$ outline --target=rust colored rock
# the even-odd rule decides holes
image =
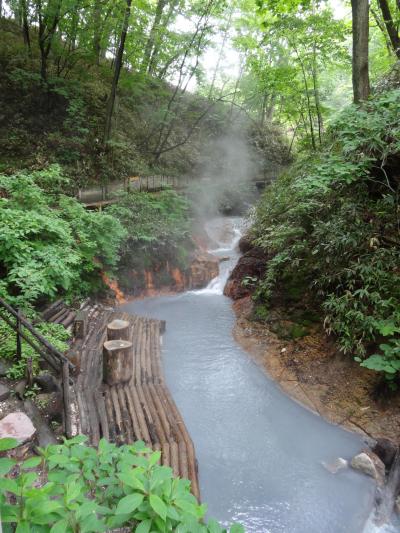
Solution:
[[[255,248],[254,247],[251,238],[248,234],[244,234],[240,239],[238,245],[239,249],[242,254],[244,254]]]
[[[219,259],[207,252],[201,251],[197,251],[194,256],[191,262],[188,284],[187,288],[194,289],[198,289],[207,286],[209,282],[219,274]]]
[[[242,284],[245,278],[255,278],[259,279],[264,275],[267,261],[267,256],[265,252],[259,248],[252,248],[241,257],[232,272],[228,280],[223,293],[234,300],[240,299],[250,295],[254,291],[251,282],[247,285]]]

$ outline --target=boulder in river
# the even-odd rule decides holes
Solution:
[[[22,444],[32,439],[36,431],[29,417],[24,412],[13,412],[0,420],[0,438],[14,438],[21,444]]]
[[[266,266],[267,258],[265,251],[259,248],[252,248],[241,257],[232,272],[226,284],[224,291],[225,295],[235,300],[243,298],[249,295],[253,292],[253,288],[251,282],[251,278],[255,278],[259,279],[264,275]],[[250,282],[249,284],[243,283],[247,277]]]
[[[218,276],[219,272],[219,259],[208,252],[200,251],[196,251],[192,259],[190,266],[189,279],[188,288],[195,289],[199,289],[205,287],[214,278]]]
[[[244,234],[240,239],[238,245],[239,249],[242,254],[246,253],[254,248],[251,238],[248,234]]]
[[[368,451],[364,451],[352,458],[351,463],[351,467],[362,472],[367,475],[373,477],[381,486],[384,482],[385,476],[385,466],[379,457],[373,453]]]

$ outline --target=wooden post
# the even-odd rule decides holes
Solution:
[[[77,339],[84,339],[86,335],[87,317],[87,313],[84,311],[78,311],[76,315],[74,320],[73,331],[74,337]]]
[[[17,310],[16,325],[16,351],[17,359],[20,360],[22,355],[21,336],[21,327],[20,312],[18,308]]]
[[[71,401],[70,397],[69,382],[69,367],[68,362],[64,362],[62,368],[62,377],[63,395],[64,417],[64,428],[67,438],[71,438],[72,436],[71,406],[70,405]]]
[[[129,381],[132,375],[133,364],[132,349],[132,344],[130,341],[122,340],[112,340],[104,342],[103,361],[103,379],[108,385],[112,386],[120,383],[124,383]]]
[[[109,341],[114,340],[129,340],[130,334],[130,326],[129,322],[124,320],[119,319],[115,319],[107,325],[107,338]]]

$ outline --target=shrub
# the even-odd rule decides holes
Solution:
[[[123,242],[120,250],[121,258],[120,266],[132,269],[149,269],[157,263],[169,261],[178,266],[185,267],[187,250],[191,247],[190,232],[190,220],[188,214],[188,204],[185,198],[171,190],[167,189],[156,194],[134,191],[119,194],[117,203],[112,205],[106,209],[106,213],[117,219],[127,231],[127,237]]]
[[[102,439],[97,449],[83,445],[87,437],[79,436],[58,445],[52,445],[40,450],[40,457],[33,457],[20,464],[17,476],[4,477],[14,466],[14,461],[7,458],[0,459],[0,490],[0,509],[4,531],[65,533],[69,532],[82,533],[106,531],[113,528],[128,527],[137,533],[162,532],[191,533],[226,533],[213,519],[206,524],[203,520],[206,509],[206,505],[199,505],[195,498],[190,492],[190,481],[174,478],[171,468],[159,465],[160,452],[152,452],[141,442],[119,447]],[[17,444],[13,439],[1,439],[0,451],[12,448]],[[230,528],[230,533],[241,533],[245,530],[240,526],[235,525]],[[41,473],[40,478],[32,469],[38,467]]]
[[[400,324],[399,246],[400,242],[399,205],[400,127],[400,90],[394,90],[377,96],[362,107],[351,106],[342,113],[327,133],[325,144],[320,153],[311,155],[301,161],[265,191],[258,208],[254,227],[256,243],[273,255],[267,266],[265,278],[259,282],[257,295],[262,300],[269,300],[278,286],[284,285],[284,280],[302,273],[306,286],[318,297],[325,314],[324,324],[327,332],[337,335],[339,345],[344,352],[353,353],[362,360],[381,338],[381,324]],[[398,330],[393,329],[388,346],[397,346]],[[391,360],[398,357],[398,350],[391,350]],[[375,370],[383,370],[379,365],[374,364]]]
[[[16,332],[8,326],[5,322],[0,319],[0,358],[11,360],[14,363],[7,373],[7,377],[11,379],[19,379],[25,376],[27,363],[29,360],[34,374],[38,373],[40,356],[25,340],[21,339],[21,360],[16,359]],[[35,325],[35,329],[46,338],[46,340],[58,349],[59,351],[64,352],[68,349],[67,341],[70,335],[63,325],[43,322]],[[24,333],[30,337],[33,337],[25,328]]]
[[[0,283],[0,294],[17,307],[28,309],[42,299],[50,299],[60,292],[67,298],[87,294],[98,282],[98,272],[100,268],[111,269],[117,264],[119,246],[125,235],[124,229],[116,219],[103,213],[87,211],[74,199],[58,193],[64,181],[59,168],[51,168],[42,172],[26,173],[10,176],[0,176],[0,270],[4,276]]]

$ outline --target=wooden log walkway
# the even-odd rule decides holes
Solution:
[[[80,372],[76,380],[72,397],[72,410],[75,415],[75,432],[88,435],[92,444],[96,445],[101,437],[120,444],[142,440],[153,449],[162,451],[161,462],[173,469],[174,475],[191,480],[193,494],[199,499],[200,495],[194,446],[181,416],[164,380],[161,358],[161,334],[165,325],[162,321],[104,310],[93,314],[88,335],[79,348],[79,360]],[[132,376],[128,383],[110,386],[102,382],[102,349],[107,333],[107,324],[114,319],[127,320],[131,324],[129,340],[133,343]]]

